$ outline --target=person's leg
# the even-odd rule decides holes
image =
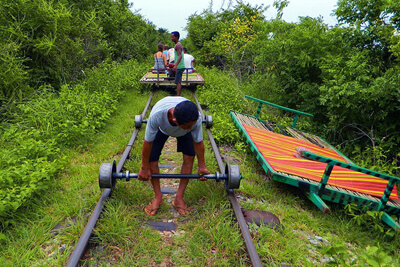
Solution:
[[[156,213],[160,205],[163,204],[162,195],[160,185],[160,179],[156,179],[152,178],[151,180],[151,184],[152,184],[155,196],[154,198],[145,208],[146,213],[152,216],[154,216]],[[150,162],[151,173],[154,174],[158,174],[159,172],[158,161],[152,161],[154,162]]]
[[[155,199],[159,204],[162,200],[162,195],[160,187],[160,179],[156,179],[152,178],[151,181],[155,195]],[[159,170],[158,161],[153,161],[155,162],[150,162],[151,173],[154,174],[159,174]]]
[[[185,69],[177,69],[175,78],[175,83],[177,87],[177,96],[180,96],[181,92],[181,87],[182,75]]]
[[[182,215],[186,215],[190,210],[190,209],[185,203],[183,199],[184,197],[184,193],[189,182],[189,179],[180,179],[180,181],[177,193],[175,199],[172,203],[173,206],[177,209],[178,213]],[[183,155],[183,162],[181,172],[181,174],[191,174],[194,160],[194,156],[191,156]]]
[[[150,161],[150,169],[152,174],[159,174],[159,169],[158,164],[160,155],[165,143],[168,138],[168,136],[164,134],[159,130],[153,143],[149,161]],[[160,187],[160,180],[151,178],[151,182],[154,191],[155,197],[145,208],[145,212],[153,217],[155,215],[159,207],[163,203],[162,199],[162,195]]]
[[[181,94],[181,83],[180,83],[176,85],[177,87],[177,96],[180,96]]]
[[[175,204],[179,205],[180,206],[185,206],[185,204],[183,200],[185,190],[189,182],[189,179],[180,179],[179,187],[176,196],[175,200]],[[194,156],[191,156],[183,155],[183,162],[181,170],[181,174],[191,174],[192,172],[193,165],[194,161]]]
[[[195,155],[195,153],[193,145],[193,141],[191,133],[189,133],[184,136],[177,138],[178,142],[177,148],[178,152],[183,152],[183,162],[181,170],[181,174],[191,174],[192,172]],[[184,193],[189,182],[189,179],[180,179],[180,181],[178,189],[175,200],[174,200],[173,204],[178,210],[181,215],[185,215],[188,208],[183,199],[184,197]]]

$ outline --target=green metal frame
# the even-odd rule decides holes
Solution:
[[[326,213],[330,210],[328,205],[323,201],[328,201],[345,205],[351,203],[355,203],[372,210],[383,211],[382,220],[390,226],[400,232],[400,226],[396,221],[391,218],[389,214],[400,216],[400,208],[396,206],[386,203],[394,185],[392,181],[395,183],[399,183],[400,179],[398,178],[379,173],[354,165],[341,162],[331,159],[323,157],[307,152],[303,152],[304,156],[311,157],[315,156],[321,160],[326,160],[327,166],[326,170],[319,184],[318,182],[313,183],[300,180],[282,173],[275,172],[263,156],[249,136],[243,126],[238,120],[234,113],[248,116],[256,119],[262,121],[258,118],[253,116],[232,111],[231,110],[230,114],[239,131],[249,145],[252,152],[255,153],[257,161],[259,162],[266,173],[270,175],[273,180],[297,187],[305,191],[306,196],[322,211]],[[354,170],[373,175],[390,181],[380,201],[378,198],[365,198],[360,195],[355,193],[353,194],[339,190],[327,185],[331,171],[334,165],[342,166],[346,166]]]
[[[262,105],[265,104],[269,105],[270,106],[278,108],[282,110],[288,111],[296,114],[294,120],[292,124],[292,128],[295,128],[295,126],[297,122],[300,115],[303,115],[313,117],[313,115],[308,113],[296,110],[282,106],[272,103],[262,100],[249,96],[244,96],[248,99],[258,102],[259,102],[259,105],[257,109],[255,117],[258,118],[259,114],[260,114]]]
[[[321,194],[328,181],[331,171],[335,165],[355,171],[374,176],[378,178],[387,180],[389,181],[385,190],[380,200],[380,202],[376,210],[383,211],[386,207],[387,202],[394,187],[396,183],[400,185],[400,180],[399,178],[388,175],[364,168],[354,165],[346,163],[312,153],[311,152],[303,151],[302,154],[305,157],[316,160],[321,162],[328,163],[322,179],[320,186],[320,191],[317,193]]]

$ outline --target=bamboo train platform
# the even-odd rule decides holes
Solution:
[[[157,87],[164,86],[170,86],[174,87],[176,86],[174,82],[175,77],[170,77],[166,74],[162,73],[158,73],[148,72],[140,79],[140,83],[145,84],[150,84]],[[201,73],[195,72],[190,73],[186,71],[185,71],[182,76],[182,86],[191,87],[196,86],[199,84],[204,84],[204,78],[199,74]]]
[[[354,203],[370,210],[383,211],[381,219],[391,227],[400,232],[400,225],[390,215],[400,216],[400,204],[396,185],[400,183],[400,178],[376,172],[356,165],[348,158],[319,136],[301,131],[295,128],[299,115],[312,117],[314,115],[281,106],[248,96],[245,97],[259,103],[255,116],[248,115],[233,111],[230,114],[236,126],[260,164],[270,178],[276,181],[297,187],[302,190],[311,201],[321,210],[326,213],[330,211],[329,206],[324,201],[328,201],[344,205]],[[283,127],[271,122],[265,121],[258,118],[263,104],[296,114],[291,127]]]

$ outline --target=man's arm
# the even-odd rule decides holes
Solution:
[[[177,67],[181,61],[182,59],[182,46],[179,42],[179,44],[175,46],[175,49],[178,54],[178,58],[174,64],[175,64],[173,69],[175,73],[177,69]]]
[[[205,153],[205,149],[203,141],[197,143],[193,141],[194,148],[198,161],[198,174],[207,174],[211,173],[207,170],[205,162],[205,158],[204,153]]]
[[[153,142],[148,142],[145,140],[143,141],[142,154],[142,164],[141,169],[139,173],[138,178],[140,180],[146,181],[151,179],[151,173],[150,164],[149,160],[152,146]]]

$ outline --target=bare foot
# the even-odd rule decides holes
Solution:
[[[190,208],[182,201],[180,204],[176,199],[172,202],[172,206],[177,210],[180,215],[186,215],[190,212]]]
[[[150,201],[148,205],[144,207],[144,211],[150,216],[155,216],[159,208],[163,203],[163,202],[162,198],[161,201],[160,201],[156,199],[152,199],[154,200]]]

